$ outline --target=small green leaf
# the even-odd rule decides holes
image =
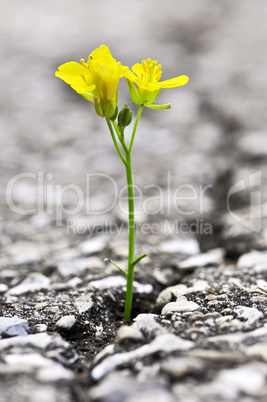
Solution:
[[[150,104],[145,104],[145,106],[151,109],[156,109],[154,110],[161,109],[169,109],[171,108],[171,104],[160,105]]]

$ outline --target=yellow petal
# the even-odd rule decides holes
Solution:
[[[178,77],[164,81],[158,82],[159,87],[162,88],[171,88],[184,85],[188,82],[189,78],[185,75],[183,75]]]
[[[132,81],[136,80],[137,78],[129,68],[130,67],[125,66],[121,66],[120,78],[123,77],[125,77]]]
[[[139,77],[144,73],[143,65],[139,63],[137,63],[133,65],[132,68],[133,72]]]
[[[89,58],[90,60],[90,56],[94,57],[92,58],[98,60],[104,58],[109,57],[107,58],[112,58],[111,52],[110,51],[108,47],[104,45],[101,45],[100,47],[96,49],[90,54]]]
[[[81,94],[90,92],[95,89],[95,87],[92,76],[87,69],[78,63],[74,62],[69,62],[59,66],[58,70],[55,74],[55,76],[60,78],[68,84],[77,92]],[[84,76],[85,80],[81,77]]]

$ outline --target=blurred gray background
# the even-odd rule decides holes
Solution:
[[[52,214],[46,217],[18,216],[6,206],[5,189],[10,179],[17,173],[42,171],[44,175],[44,185],[64,185],[73,183],[84,189],[86,172],[100,172],[109,174],[121,185],[125,184],[124,169],[115,151],[104,120],[95,114],[92,104],[86,101],[62,81],[53,76],[59,64],[86,59],[93,50],[102,44],[108,45],[116,59],[129,66],[146,58],[157,59],[163,66],[162,80],[185,74],[191,79],[185,87],[161,91],[158,103],[171,102],[173,109],[166,111],[145,110],[139,126],[133,153],[135,181],[144,191],[145,196],[153,196],[144,186],[156,184],[166,188],[168,171],[175,187],[183,184],[211,186],[211,190],[205,194],[205,214],[212,220],[225,213],[227,192],[237,181],[260,169],[263,189],[265,188],[267,143],[266,139],[267,53],[267,4],[265,0],[220,0],[165,0],[114,0],[110,1],[70,0],[2,0],[0,6],[1,61],[0,130],[1,192],[1,206],[4,230],[22,233],[26,226],[38,228],[50,223]],[[36,180],[21,180],[14,189],[14,199],[17,204],[29,209],[36,204]],[[112,187],[98,183],[90,197],[94,208],[104,207],[108,196],[112,197]],[[120,81],[119,106],[130,101],[125,82]],[[249,205],[249,196],[245,194],[236,200],[237,208]],[[65,203],[71,205],[73,194],[65,194]],[[24,226],[11,226],[13,221],[24,221]],[[86,214],[83,209],[80,213],[81,219],[85,219]]]

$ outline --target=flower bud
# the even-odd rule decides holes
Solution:
[[[123,128],[124,128],[130,124],[132,120],[132,112],[128,106],[127,103],[122,110],[120,112],[118,116],[118,125]]]

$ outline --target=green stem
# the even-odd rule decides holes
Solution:
[[[136,131],[140,117],[144,107],[144,105],[140,105],[139,108],[135,122],[133,130],[131,139],[129,147],[129,152],[131,152],[133,145],[135,137]]]
[[[135,230],[134,207],[134,182],[132,168],[131,153],[139,120],[143,109],[145,105],[140,105],[133,129],[129,147],[125,144],[124,136],[119,129],[116,122],[111,123],[110,119],[106,119],[114,144],[119,155],[126,168],[126,172],[128,191],[128,232],[129,230],[128,239],[129,244],[128,247],[128,269],[127,273],[113,262],[110,262],[127,275],[127,281],[124,316],[124,320],[131,320],[131,315],[133,292],[134,270],[137,263],[147,255],[144,254],[136,259],[134,258],[135,250]],[[126,156],[124,157],[114,134],[114,130],[115,130],[123,148]]]
[[[108,258],[109,259],[105,259],[118,269],[122,272],[127,276],[127,272],[125,270],[118,266],[118,265]]]
[[[134,266],[144,258],[148,255],[146,254],[142,254],[142,255],[134,260],[132,264],[134,265]]]
[[[133,289],[134,271],[135,265],[133,264],[134,260],[135,242],[135,233],[134,210],[134,183],[133,179],[131,159],[131,154],[129,150],[126,154],[126,159],[127,163],[126,166],[126,170],[128,190],[128,214],[129,225],[128,230],[129,232],[128,237],[129,241],[128,262],[127,285],[126,294],[124,316],[124,320],[130,320],[131,316],[132,301],[133,293]]]
[[[124,133],[121,133],[118,127],[118,124],[114,121],[112,121],[112,123],[119,139],[126,154],[129,150],[125,142],[124,137]]]
[[[106,118],[107,124],[109,128],[113,142],[118,153],[121,159],[125,166],[126,166],[126,162],[127,163],[125,158],[121,151],[121,150],[118,144],[115,136],[114,133],[111,122],[110,123],[110,119]]]

